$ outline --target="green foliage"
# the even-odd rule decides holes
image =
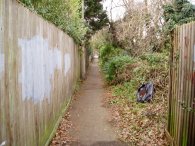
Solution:
[[[112,58],[112,59],[105,63],[103,70],[106,76],[106,81],[107,79],[108,83],[113,84],[117,84],[122,82],[127,81],[131,79],[131,73],[133,65],[135,62],[135,60],[129,56],[125,55],[127,56],[117,56]]]
[[[104,26],[108,25],[109,20],[105,10],[103,10],[103,7],[102,0],[84,0],[84,8],[85,10],[84,14],[85,20],[89,29],[88,30],[85,36],[85,47],[87,48],[91,47],[90,44],[90,40],[93,34],[99,30],[101,30]]]
[[[111,58],[119,55],[122,54],[122,50],[120,48],[116,48],[114,47],[110,44],[104,44],[106,45],[102,45],[100,48],[99,52],[100,58],[100,62],[101,66],[104,66],[106,62],[107,62],[111,59],[113,59]]]
[[[103,29],[96,32],[92,37],[89,42],[90,42],[90,46],[94,49],[98,50],[99,49],[103,46],[107,44],[112,44],[112,37],[110,32],[109,34],[109,30],[107,28],[103,28]]]
[[[130,100],[135,100],[135,95],[137,90],[140,85],[149,81],[152,81],[154,84],[156,88],[158,93],[157,94],[161,96],[162,95],[166,95],[168,92],[167,86],[168,84],[168,73],[169,69],[168,64],[168,58],[166,53],[153,53],[151,54],[145,54],[136,59],[135,57],[132,61],[132,62],[136,62],[136,65],[133,66],[131,73],[132,78],[126,82],[121,82],[121,84],[114,86],[113,91],[114,95],[117,96],[126,98]]]
[[[33,4],[36,4],[31,0],[19,0],[27,6],[31,8],[32,6],[33,8]]]
[[[131,82],[132,86],[135,89],[141,84],[145,82],[152,81],[155,83],[162,82],[164,85],[167,80],[163,80],[164,77],[165,79],[168,75],[168,54],[167,52],[161,53],[147,53],[135,58],[133,58],[127,55],[124,54],[126,53],[119,48],[116,48],[109,44],[106,45],[103,45],[100,49],[100,64],[105,75],[105,78],[109,85],[110,84],[115,85],[120,83],[121,85],[125,82]]]
[[[167,62],[168,58],[168,54],[164,53],[147,53],[142,55],[139,57],[143,60],[146,60],[149,64],[154,66],[155,64],[155,66],[161,64],[165,62]]]
[[[115,48],[113,45],[109,44],[105,44],[101,46],[99,50],[100,61],[100,65],[105,75],[106,81],[110,84],[117,84],[126,81],[130,80],[131,76],[131,72],[133,65],[134,67],[135,59],[127,55],[125,51],[120,48]]]
[[[195,20],[195,8],[189,1],[185,0],[176,0],[173,4],[169,4],[164,6],[164,18],[166,22],[164,27],[164,31],[168,34],[172,31],[173,31],[176,25],[182,25],[182,24],[190,22]]]
[[[174,38],[171,35],[173,31],[177,25],[181,25],[187,23],[188,23],[195,20],[195,7],[187,0],[175,0],[173,4],[170,4],[164,5],[163,10],[164,8],[164,12],[163,16],[165,21],[164,27],[163,25],[164,40],[163,44],[166,49],[171,49],[172,47],[172,41],[170,41]]]
[[[131,83],[133,82],[125,82],[125,83],[121,85],[121,84],[118,85],[113,87],[113,95],[116,96],[125,98],[131,100],[135,100],[136,90],[136,86]]]
[[[167,53],[155,53],[153,54],[146,54],[140,57],[137,60],[138,65],[133,68],[132,74],[133,78],[127,82],[126,82],[112,86],[111,90],[112,94],[112,97],[108,96],[109,102],[108,102],[117,114],[114,115],[113,119],[117,121],[117,125],[119,125],[121,139],[134,145],[143,145],[144,142],[151,143],[155,145],[153,140],[157,141],[161,139],[161,143],[156,145],[169,145],[164,138],[162,127],[166,127],[167,117],[167,113],[168,109],[167,106],[168,84],[169,83],[168,78],[168,73],[169,71],[165,64],[168,64]],[[136,95],[138,87],[143,83],[149,82],[147,81],[152,81],[156,90],[152,102],[150,103],[141,104],[136,102]],[[146,139],[141,139],[140,136],[145,138],[148,134],[149,132],[150,136]],[[149,142],[151,134],[153,138],[151,142]]]
[[[67,33],[74,38],[76,42],[81,43],[81,41],[85,39],[86,41],[86,45],[88,45],[88,40],[94,32],[101,29],[106,25],[107,25],[109,21],[107,16],[106,11],[103,10],[102,0],[95,1],[93,0],[84,0],[84,10],[85,10],[84,14],[86,22],[88,26],[88,29],[85,24],[85,23],[82,19],[82,0],[19,0],[22,2],[28,7],[32,10],[33,10],[39,14],[44,18],[49,21],[53,23],[61,29]]]
[[[103,45],[100,49],[100,64],[105,75],[105,78],[109,85],[110,84],[115,85],[120,83],[121,84],[125,82],[131,82],[136,89],[138,85],[148,81],[151,80],[155,82],[163,82],[165,81],[161,81],[161,77],[167,77],[168,63],[168,56],[167,52],[161,53],[147,53],[135,58],[133,58],[127,55],[126,54],[122,49],[113,47],[112,45],[108,44],[107,45]],[[155,76],[160,72],[162,76]],[[154,79],[153,77],[155,77],[155,81]]]
[[[74,38],[77,43],[81,43],[82,39],[83,40],[86,33],[87,29],[81,17],[81,0],[21,0],[25,5],[32,9],[39,14],[44,18],[49,21],[55,24],[55,25]]]
[[[88,24],[90,29],[94,32],[103,28],[103,26],[107,25],[109,21],[107,16],[106,11],[103,10],[102,0],[86,0],[84,1],[85,9],[85,20],[87,21],[87,25]]]

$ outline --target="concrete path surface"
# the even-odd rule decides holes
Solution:
[[[98,64],[96,60],[95,62],[91,64],[88,73],[86,81],[84,81],[83,85],[82,85],[77,98],[73,101],[72,106],[70,110],[71,120],[73,124],[73,127],[70,132],[71,136],[75,138],[77,140],[70,145],[77,146],[119,146],[126,145],[117,140],[117,138],[116,134],[108,121],[109,117],[110,117],[109,113],[106,108],[102,107],[102,101],[104,97],[104,94],[103,81],[100,74]]]

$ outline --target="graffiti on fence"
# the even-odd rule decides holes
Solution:
[[[45,98],[49,98],[50,97],[51,87],[51,80],[53,79],[55,70],[61,70],[62,66],[62,61],[61,52],[57,49],[59,48],[51,48],[49,47],[49,43],[47,39],[44,39],[40,36],[36,36],[30,39],[19,39],[18,41],[20,46],[22,50],[22,67],[20,75],[20,81],[22,85],[22,96],[23,100],[30,99],[37,102],[41,101]]]
[[[71,65],[71,59],[70,54],[65,54],[64,57],[64,64],[65,66],[64,71],[65,76],[66,75],[70,69]]]
[[[1,78],[1,74],[4,70],[4,54],[1,54],[0,52],[0,76]]]
[[[194,44],[193,54],[194,52],[193,57],[193,70],[192,79],[192,83],[195,84],[195,46]]]
[[[193,54],[194,52],[193,57],[193,69],[195,72],[195,44],[194,47]]]

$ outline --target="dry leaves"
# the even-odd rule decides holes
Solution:
[[[68,130],[69,132],[69,130],[72,126],[72,124],[70,120],[70,115],[68,111],[67,114],[63,117],[61,122],[58,128],[54,138],[53,139],[50,145],[51,146],[56,146],[69,145],[72,140],[73,142],[73,138],[70,136]]]
[[[118,133],[121,140],[129,143],[136,146],[166,146],[169,144],[168,143],[165,136],[165,130],[167,123],[167,101],[162,97],[155,97],[154,101],[151,103],[147,103],[143,104],[134,102],[128,100],[122,97],[117,97],[112,95],[112,91],[108,89],[105,100],[105,105],[110,109],[112,114],[112,118],[111,123],[119,129]],[[114,103],[112,102],[116,100],[120,102]]]

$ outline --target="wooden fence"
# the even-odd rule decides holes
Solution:
[[[169,120],[168,129],[173,141],[172,145],[177,146],[195,146],[195,22],[191,23],[180,26],[177,27],[174,32],[174,36],[173,45],[174,45],[171,56],[171,68],[170,73],[171,77],[170,86],[169,109]]]
[[[41,146],[45,145],[53,130],[63,110],[69,101],[77,81],[80,77],[81,63],[84,59],[81,60],[79,47],[74,43],[73,39],[57,28],[53,24],[49,23],[26,8],[16,2],[16,0],[0,0],[0,143],[6,143],[6,146]]]

